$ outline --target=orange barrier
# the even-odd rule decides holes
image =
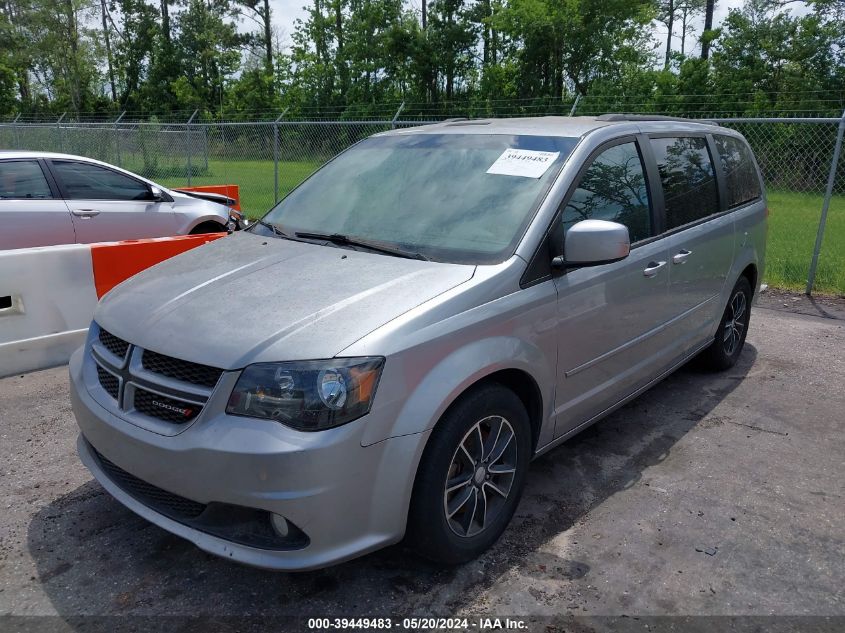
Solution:
[[[214,185],[173,188],[178,191],[193,191],[220,194],[232,199],[235,200],[235,204],[232,208],[236,210],[241,211],[239,191],[239,185],[231,184],[227,184],[223,185]]]
[[[98,299],[118,284],[130,277],[162,261],[206,243],[225,236],[225,232],[199,235],[134,240],[110,243],[94,244],[90,246],[95,289]]]

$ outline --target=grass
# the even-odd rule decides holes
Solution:
[[[774,287],[803,291],[806,284],[824,198],[821,194],[801,193],[770,190],[768,194],[770,213],[765,282]],[[845,294],[845,196],[837,195],[832,199],[826,225],[825,233],[815,279],[815,290],[822,293]]]
[[[210,160],[207,175],[192,177],[191,185],[230,184],[240,185],[241,208],[250,217],[255,218],[263,216],[274,204],[274,167],[272,161],[232,161]],[[320,162],[307,162],[279,161],[279,195],[280,199],[320,166]],[[187,186],[186,177],[158,178],[161,184],[167,187]]]
[[[769,190],[770,217],[765,282],[774,287],[801,291],[805,287],[823,200],[821,194]],[[192,178],[192,185],[235,183],[240,186],[241,206],[249,217],[259,217],[274,205],[274,171],[272,161],[232,161],[210,160],[208,174]],[[823,245],[816,276],[815,289],[823,293],[845,294],[845,196],[839,195],[832,199]],[[319,166],[319,162],[279,162],[279,198],[285,195]],[[185,186],[186,178],[163,178],[160,182],[166,186]]]

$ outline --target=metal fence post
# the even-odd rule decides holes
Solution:
[[[61,128],[60,125],[66,114],[65,111],[59,118],[56,123],[57,138],[58,142],[59,151],[62,152],[63,150],[63,136],[61,132]]]
[[[206,124],[203,128],[203,142],[204,164],[204,169],[207,174],[209,167],[209,151],[208,138],[209,134],[208,132],[209,128]]]
[[[124,110],[114,122],[113,127],[114,125],[115,151],[116,149],[116,164],[121,167],[121,155],[120,142],[118,130],[118,125],[126,113]]]
[[[278,155],[279,145],[279,134],[278,123],[286,114],[289,108],[285,108],[273,123],[273,148],[274,170],[274,204],[279,201],[279,159]]]
[[[20,140],[19,129],[17,123],[20,118],[21,114],[19,112],[12,123],[13,133],[14,133],[16,149],[24,149],[21,147]]]
[[[579,92],[576,96],[575,100],[569,114],[569,118],[570,117],[574,116],[578,106],[581,99],[581,95]]]
[[[826,222],[835,182],[845,129],[845,112],[844,110],[838,128],[837,137],[833,153],[820,220],[819,224],[805,292],[808,296],[812,294],[819,256],[823,240]]]
[[[395,114],[392,120],[391,121],[391,128],[394,129],[396,128],[396,122],[399,116],[403,110],[405,106],[405,102],[403,101],[402,101]]]
[[[186,130],[186,143],[187,165],[187,183],[190,188],[191,185],[192,174],[191,155],[191,149],[190,128],[191,124],[198,112],[198,108],[192,114],[185,126]]]

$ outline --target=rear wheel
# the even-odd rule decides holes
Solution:
[[[748,279],[744,276],[739,278],[731,293],[730,297],[712,344],[702,353],[701,358],[706,367],[718,371],[729,369],[737,362],[742,351],[748,330],[752,295],[752,290]]]
[[[495,543],[507,526],[520,498],[531,454],[531,431],[528,415],[522,402],[512,391],[498,384],[488,384],[469,392],[450,408],[434,429],[422,459],[415,484],[408,526],[408,542],[422,555],[442,564],[458,564],[475,558]]]

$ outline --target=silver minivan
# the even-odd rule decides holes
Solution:
[[[709,123],[622,115],[455,121],[374,135],[343,152],[311,176],[251,228],[159,264],[122,284],[104,297],[97,309],[87,342],[71,359],[72,400],[80,430],[80,458],[109,493],[137,514],[215,554],[268,569],[304,570],[333,564],[405,539],[420,553],[445,565],[470,560],[492,545],[506,528],[517,506],[530,462],[652,386],[695,355],[715,370],[737,362],[748,330],[750,307],[764,270],[767,211],[760,171],[742,135]]]

